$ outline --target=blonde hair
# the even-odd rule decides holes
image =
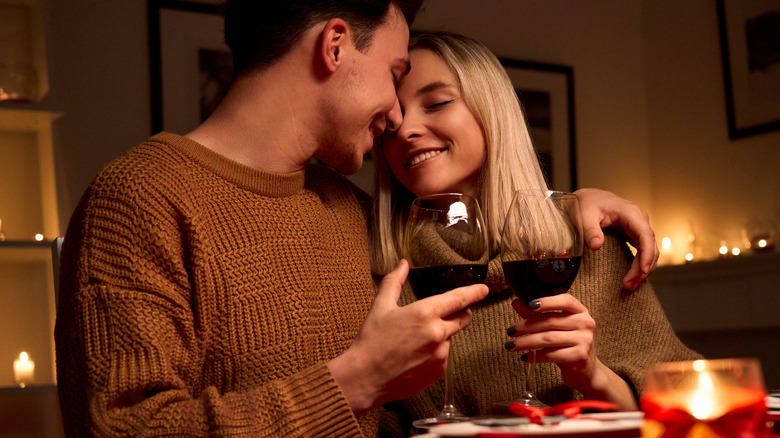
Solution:
[[[480,203],[485,220],[491,254],[496,252],[500,244],[503,224],[515,190],[522,188],[547,189],[547,184],[542,173],[529,133],[524,113],[514,88],[501,63],[485,45],[467,37],[441,32],[415,34],[411,39],[409,50],[428,50],[440,57],[454,75],[464,101],[482,129],[486,144],[487,158],[480,175],[476,196]],[[410,206],[415,196],[394,177],[384,156],[381,140],[373,150],[375,169],[374,194],[371,243],[372,265],[376,273],[385,274],[395,267],[402,254],[403,230]]]

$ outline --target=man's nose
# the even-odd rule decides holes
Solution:
[[[401,125],[403,117],[399,101],[396,99],[394,106],[391,111],[387,113],[386,120],[387,121],[386,130],[388,132],[396,132]]]

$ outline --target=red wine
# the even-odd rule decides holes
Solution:
[[[487,265],[473,264],[475,265],[455,265],[433,266],[410,269],[408,277],[409,282],[416,296],[420,299],[443,293],[456,288],[479,283],[484,283],[487,272]]]
[[[581,256],[569,257],[533,260],[511,261],[502,263],[503,272],[508,283],[517,296],[527,303],[542,297],[561,294],[567,292],[577,274],[581,261]]]

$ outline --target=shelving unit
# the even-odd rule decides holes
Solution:
[[[15,387],[13,367],[13,362],[22,351],[27,352],[30,358],[35,364],[35,376],[34,385],[52,385],[56,383],[53,334],[56,313],[51,241],[5,241],[0,243],[0,310],[0,333],[4,334],[0,339],[0,387]]]
[[[0,225],[4,240],[0,239],[0,366],[0,420],[2,435],[40,437],[63,436],[57,398],[53,333],[56,313],[51,241],[60,235],[54,159],[53,123],[62,114],[52,107],[52,95],[49,85],[47,0],[0,0],[0,89],[0,126],[0,153],[3,168],[0,174]],[[34,382],[20,389],[14,382],[14,361],[23,350],[35,364]],[[20,98],[9,90],[24,90],[8,72],[26,71],[35,71],[28,82],[30,92]],[[37,234],[43,235],[43,241],[34,240]]]

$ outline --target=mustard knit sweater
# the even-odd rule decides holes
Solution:
[[[376,436],[379,415],[375,410],[356,419],[325,364],[350,346],[374,298],[365,236],[370,199],[339,174],[320,166],[309,166],[305,171],[284,175],[269,174],[235,163],[181,136],[162,132],[136,147],[104,169],[90,186],[73,214],[65,239],[62,257],[60,298],[55,333],[59,392],[65,430],[69,436]]]
[[[632,257],[627,246],[614,231],[605,230],[605,243],[597,252],[585,251],[581,267],[570,292],[586,306],[597,324],[594,341],[598,358],[628,383],[636,395],[642,394],[645,369],[653,363],[697,359],[702,357],[684,345],[675,334],[649,282],[644,282],[635,293],[622,289],[622,279],[629,268]],[[503,344],[510,339],[503,331],[521,319],[510,305],[515,296],[505,281],[498,256],[490,260],[486,284],[491,288],[487,299],[471,307],[473,314],[472,324],[452,338],[455,404],[465,415],[474,416],[501,413],[494,408],[493,403],[509,401],[521,395],[526,377],[520,352],[507,352]],[[415,432],[410,421],[437,415],[443,405],[443,378],[409,400],[388,404],[380,429],[385,436],[407,436]],[[536,364],[534,375],[536,394],[541,401],[551,405],[583,397],[578,392],[564,385],[559,369],[554,363]],[[411,289],[406,287],[401,296],[402,303],[415,300]]]

